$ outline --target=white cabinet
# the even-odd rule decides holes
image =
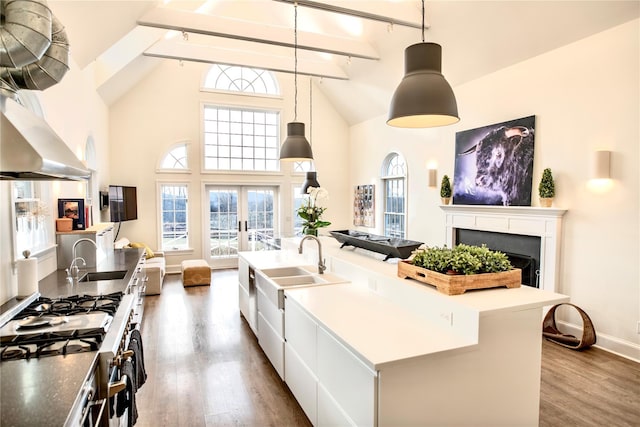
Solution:
[[[284,311],[276,306],[267,296],[258,284],[257,288],[258,330],[258,341],[263,350],[274,367],[282,379],[284,379]]]
[[[247,321],[249,320],[249,303],[250,299],[249,294],[249,266],[246,260],[239,256],[238,263],[238,272],[239,280],[238,284],[239,296],[239,307],[240,311]]]
[[[318,381],[327,393],[319,393],[318,400],[318,425],[332,425],[335,415],[333,406],[338,405],[349,420],[351,424],[362,427],[376,425],[376,413],[375,409],[377,373],[364,365],[353,353],[339,342],[323,328],[319,327],[317,333],[317,373]],[[327,400],[330,396],[331,400]]]
[[[377,373],[371,370],[355,355],[312,318],[296,301],[286,298],[285,335],[286,339],[285,350],[285,381],[307,415],[315,426],[349,425],[358,426],[376,426]]]

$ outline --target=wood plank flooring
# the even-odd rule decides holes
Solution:
[[[285,384],[280,379],[264,355],[249,327],[238,313],[237,270],[225,270],[212,272],[212,286],[182,288],[179,275],[166,275],[161,296],[147,296],[142,329],[146,366],[149,378],[137,395],[139,415],[137,426],[145,427],[168,426],[245,426],[249,427],[286,426],[307,426],[311,425]],[[541,427],[570,426],[640,426],[640,364],[594,348],[581,352],[576,352],[545,341],[543,345],[540,423]]]

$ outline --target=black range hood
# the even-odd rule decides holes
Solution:
[[[67,145],[45,121],[10,98],[0,96],[0,180],[85,180],[90,177],[90,173]]]

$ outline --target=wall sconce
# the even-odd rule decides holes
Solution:
[[[437,187],[437,170],[434,168],[430,168],[426,171],[428,171],[428,187],[433,188]]]
[[[611,152],[603,150],[604,151],[596,151],[593,156],[592,163],[592,170],[591,179],[610,179],[610,160]]]

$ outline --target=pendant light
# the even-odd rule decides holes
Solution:
[[[309,187],[319,188],[321,186],[317,180],[317,175],[316,171],[312,170],[306,172],[306,178],[301,189],[301,194],[306,195]],[[309,97],[310,129],[310,142],[311,148],[313,139],[312,136],[313,114],[312,104],[313,96],[312,85],[313,85],[311,77],[309,80]],[[315,169],[314,162],[311,162],[312,168]]]
[[[313,156],[311,147],[305,136],[305,125],[301,122],[297,122],[297,61],[297,2],[294,2],[294,56],[295,60],[294,67],[294,81],[295,93],[294,116],[294,121],[287,124],[287,137],[281,146],[280,155],[280,160],[289,161],[300,161],[313,160]]]
[[[453,124],[459,121],[456,101],[452,88],[441,73],[442,47],[435,43],[425,43],[425,11],[424,0],[422,0],[422,42],[410,46],[405,49],[405,74],[393,95],[387,125],[404,128],[421,128],[442,126]]]

